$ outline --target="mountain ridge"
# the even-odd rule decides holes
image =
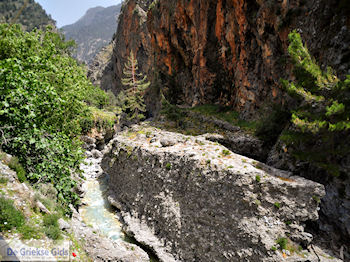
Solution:
[[[50,15],[48,15],[41,5],[33,0],[29,0],[26,7],[22,11],[18,18],[14,21],[13,20],[16,16],[18,12],[23,6],[26,2],[23,0],[2,0],[0,3],[0,23],[4,22],[7,23],[13,23],[11,22],[17,23],[22,25],[26,31],[32,31],[35,27],[40,29],[47,25],[55,25],[56,21],[52,19]]]
[[[61,29],[67,39],[72,39],[76,41],[77,45],[77,50],[75,56],[78,60],[86,63],[90,63],[97,53],[112,40],[113,35],[117,26],[117,19],[121,8],[121,4],[104,8],[100,6],[88,9],[84,15],[79,20],[72,24],[64,26]]]

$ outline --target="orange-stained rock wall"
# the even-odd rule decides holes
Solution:
[[[269,102],[284,102],[285,96],[280,85],[280,77],[292,78],[290,62],[286,51],[288,46],[288,33],[293,29],[298,29],[307,43],[310,50],[323,65],[332,65],[340,74],[348,73],[350,52],[348,47],[350,42],[349,25],[349,14],[339,8],[339,1],[335,0],[167,0],[152,1],[130,0],[125,2],[116,37],[115,54],[115,63],[116,87],[120,84],[118,79],[122,76],[122,68],[128,53],[132,50],[136,53],[141,70],[149,75],[152,80],[158,82],[164,94],[172,103],[191,105],[214,103],[231,106],[248,118],[255,114],[258,108]],[[141,8],[144,12],[134,11]]]

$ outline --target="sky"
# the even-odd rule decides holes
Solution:
[[[106,7],[119,4],[122,0],[36,0],[46,11],[47,13],[51,15],[54,20],[56,20],[57,24],[59,28],[65,25],[74,23],[82,17],[88,9],[93,7],[100,6]]]

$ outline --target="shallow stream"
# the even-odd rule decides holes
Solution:
[[[104,196],[104,192],[108,189],[108,177],[106,176],[98,180],[94,179],[86,180],[87,192],[83,200],[87,204],[80,208],[82,217],[86,224],[98,229],[105,236],[113,240],[124,239],[124,235],[121,229],[121,224],[118,220],[113,207],[109,203]]]
[[[159,260],[152,251],[136,242],[135,240],[125,235],[122,230],[121,225],[115,212],[116,212],[114,208],[107,200],[105,194],[108,189],[108,176],[106,175],[101,178],[95,179],[90,178],[86,180],[86,186],[87,192],[83,199],[85,205],[80,208],[80,212],[84,222],[88,225],[94,228],[99,230],[103,236],[107,237],[113,240],[121,239],[127,242],[135,244],[141,247],[144,251],[148,253],[151,262],[159,262]]]

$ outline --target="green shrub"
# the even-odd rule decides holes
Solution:
[[[165,167],[166,167],[167,170],[171,170],[172,166],[171,163],[167,163]]]
[[[62,238],[61,231],[58,227],[51,226],[47,228],[45,228],[45,233],[47,236],[48,237],[54,240],[60,239]]]
[[[258,181],[258,184],[261,180],[261,178],[258,174],[255,179],[257,183]]]
[[[41,194],[47,198],[48,198],[53,201],[56,201],[57,199],[57,190],[52,184],[46,183],[39,183],[41,184],[37,185],[37,188]]]
[[[20,160],[16,157],[12,157],[9,163],[8,164],[9,167],[17,173],[18,180],[22,183],[25,181],[26,181],[26,174],[25,170],[19,161]]]
[[[8,182],[8,178],[4,177],[0,177],[0,184],[7,184]]]
[[[277,209],[280,209],[281,205],[279,202],[275,202],[274,205]]]
[[[227,156],[231,154],[232,153],[228,150],[224,149],[223,151],[222,149],[222,155]]]
[[[58,204],[55,199],[57,198],[50,198],[40,195],[42,194],[36,193],[34,196],[34,201],[40,201],[48,210],[53,211],[55,210],[58,205]]]
[[[48,214],[43,217],[43,224],[46,228],[47,227],[53,226],[58,227],[58,219],[61,217],[57,214]]]
[[[52,239],[56,240],[61,238],[61,231],[59,228],[58,219],[61,217],[57,214],[48,214],[44,216],[43,221],[44,231],[47,236]]]
[[[3,197],[0,197],[0,231],[2,232],[8,230],[9,230],[15,227],[19,228],[20,227],[24,224],[25,220],[25,218],[21,211],[17,210],[14,205],[12,200],[7,199]]]
[[[278,238],[276,241],[276,243],[280,245],[280,249],[282,250],[287,248],[288,240],[289,239],[285,238],[281,237],[282,238]]]
[[[230,124],[241,127],[243,129],[248,132],[254,132],[256,128],[256,124],[258,124],[254,121],[247,121],[240,118],[239,113],[235,111],[230,107],[223,106],[219,105],[208,104],[204,105],[197,106],[191,109],[192,111],[197,112],[203,115],[215,117],[215,118],[223,120],[230,123]]]
[[[40,230],[36,227],[33,225],[26,224],[22,226],[18,230],[21,235],[21,239],[27,239],[25,240],[32,239],[40,239],[42,238],[42,234]]]

